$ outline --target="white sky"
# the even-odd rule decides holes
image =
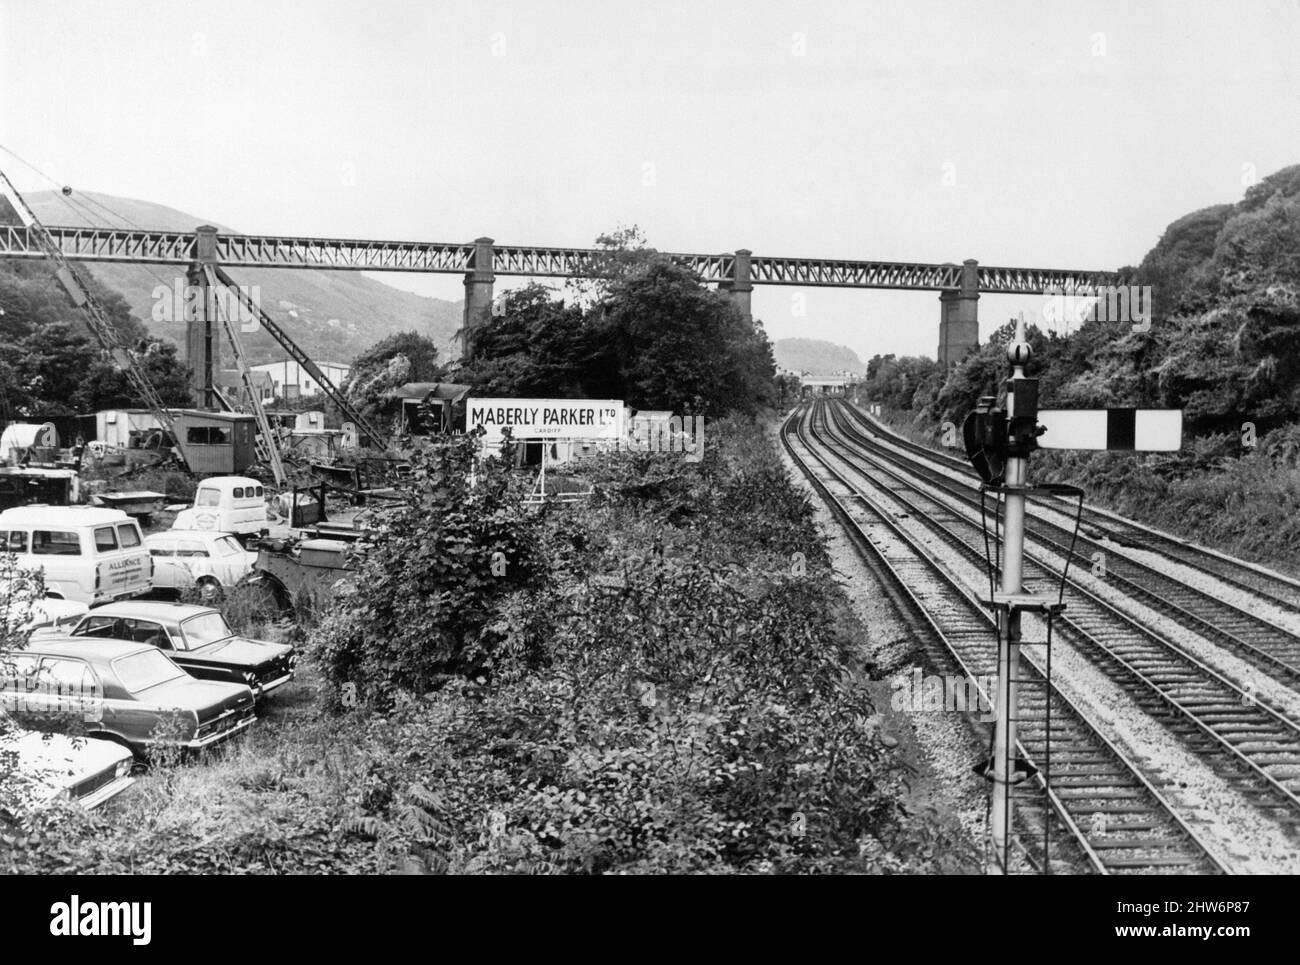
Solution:
[[[484,234],[508,243],[586,246],[604,229],[637,222],[656,248],[709,252],[748,247],[758,254],[1092,268],[1112,268],[1139,261],[1169,222],[1196,208],[1239,198],[1252,168],[1260,177],[1300,160],[1300,3],[1281,0],[1145,2],[818,3],[774,2],[313,2],[281,0],[98,2],[0,0],[0,142],[63,183],[169,205],[247,232],[462,241]],[[793,289],[758,287],[753,303],[772,338],[800,335],[842,342],[866,358],[877,352],[935,354],[937,295],[809,289],[799,317]],[[983,333],[1021,308],[1034,318],[1040,300],[987,296],[979,304]],[[383,280],[440,297],[461,298],[459,277],[385,274]],[[49,187],[1,154],[21,190]]]

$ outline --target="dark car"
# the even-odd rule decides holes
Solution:
[[[246,685],[194,679],[156,647],[126,641],[65,638],[32,640],[24,650],[0,653],[0,707],[34,729],[66,729],[72,722],[87,736],[107,738],[130,747],[137,755],[145,756],[151,747],[162,745],[197,749],[219,742],[248,727],[256,719],[254,695]]]
[[[142,600],[131,600],[94,608],[71,629],[70,636],[126,640],[153,645],[164,651],[180,666],[196,678],[247,684],[258,698],[292,680],[298,656],[292,645],[253,640],[235,635],[219,610],[196,605]]]

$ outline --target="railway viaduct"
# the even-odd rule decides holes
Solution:
[[[596,249],[503,245],[486,236],[469,243],[453,243],[225,234],[208,225],[191,232],[56,226],[48,229],[67,257],[73,261],[172,265],[184,269],[198,263],[234,267],[451,273],[464,275],[464,354],[472,355],[474,332],[490,318],[495,279],[499,276],[580,277],[592,275],[601,252]],[[937,291],[940,304],[937,359],[946,366],[954,363],[978,344],[978,300],[982,294],[1029,294],[1083,291],[1115,283],[1113,272],[984,266],[975,260],[938,264],[768,256],[742,249],[722,254],[666,253],[726,294],[751,318],[751,296],[756,285]],[[24,226],[0,225],[0,257],[37,258],[44,255],[35,237]],[[205,331],[191,334],[187,359],[197,372],[210,370],[211,321]]]

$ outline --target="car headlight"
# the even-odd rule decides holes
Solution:
[[[257,673],[247,670],[242,672],[242,677],[247,684],[251,686],[257,681]]]
[[[118,763],[115,770],[115,778],[119,779],[129,776],[132,768],[132,759],[127,759]]]

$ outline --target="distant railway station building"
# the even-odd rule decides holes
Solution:
[[[858,382],[858,377],[850,373],[845,373],[834,375],[805,375],[801,377],[802,390],[805,397],[818,396],[841,396],[847,394],[849,387]]]

